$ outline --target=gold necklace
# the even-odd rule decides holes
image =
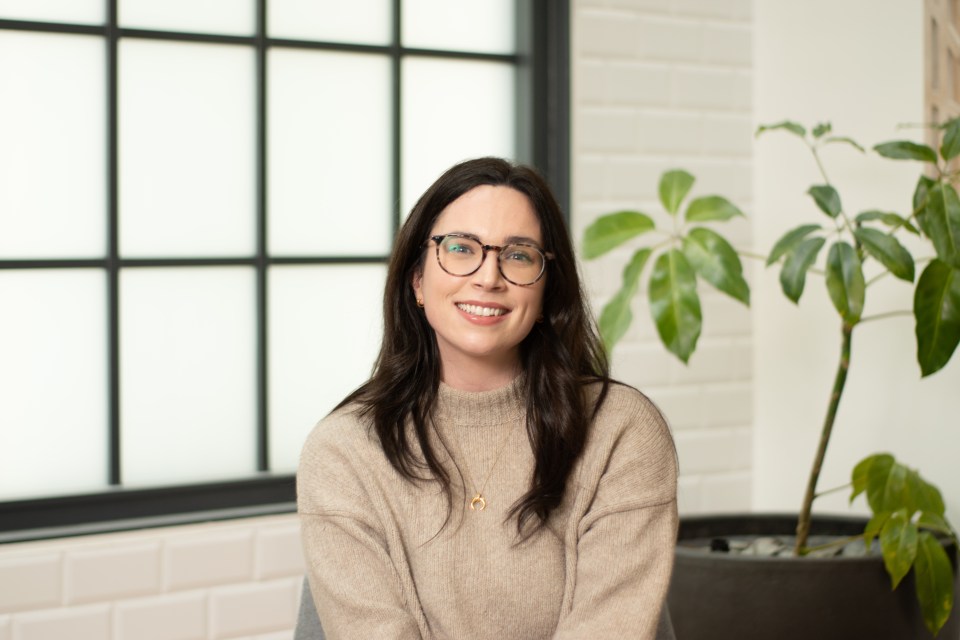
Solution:
[[[493,462],[490,467],[482,484],[468,504],[469,508],[474,511],[483,511],[488,504],[483,496],[483,491],[503,453],[508,442],[516,426],[516,422],[508,432],[506,436],[500,445],[499,450]],[[465,458],[464,461],[464,468],[468,479],[472,485],[476,486],[469,471]]]

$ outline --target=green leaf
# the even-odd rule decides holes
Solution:
[[[743,216],[742,211],[726,199],[720,196],[707,196],[695,199],[690,203],[686,211],[685,218],[687,222],[725,221],[737,216]]]
[[[653,250],[649,248],[643,248],[636,251],[623,270],[621,287],[609,302],[604,306],[598,322],[601,335],[608,354],[612,352],[615,345],[625,334],[632,321],[631,301],[638,288],[640,275],[645,264]]]
[[[722,236],[707,228],[697,227],[690,230],[683,242],[683,252],[692,266],[701,277],[719,290],[748,306],[750,301],[749,287],[742,274],[742,265],[736,251]]]
[[[941,493],[937,487],[926,482],[916,470],[908,469],[906,480],[905,502],[911,516],[918,511],[932,515],[942,516],[946,510]]]
[[[763,133],[769,131],[782,129],[790,132],[804,139],[807,130],[802,126],[792,121],[783,121],[772,125],[763,125],[759,126],[755,135],[758,136]]]
[[[943,139],[940,149],[941,156],[945,161],[949,161],[960,154],[960,119],[955,118],[945,123],[944,128],[945,133]]]
[[[917,555],[918,537],[918,529],[910,520],[905,510],[896,510],[890,517],[884,525],[880,534],[880,540],[884,563],[891,580],[893,590],[897,587],[902,579],[909,571]]]
[[[691,174],[682,170],[671,170],[662,175],[659,185],[659,194],[661,202],[670,215],[675,215],[679,209],[680,204],[689,192],[695,180]]]
[[[872,541],[881,531],[892,514],[889,512],[881,512],[876,514],[870,519],[865,527],[863,536],[866,548],[869,552]]]
[[[852,474],[852,494],[850,498],[850,503],[860,494],[867,490],[869,482],[869,478],[873,475],[885,475],[889,473],[889,469],[894,464],[895,460],[891,454],[875,454],[867,457],[860,461],[854,468]],[[878,511],[875,507],[873,511]]]
[[[648,215],[635,211],[620,211],[600,216],[584,232],[583,250],[585,259],[592,259],[605,253],[634,237],[652,230],[655,226],[653,221]]]
[[[922,512],[917,521],[917,525],[922,529],[930,529],[938,533],[949,534],[952,530],[952,528],[946,519],[940,514],[926,512]]]
[[[816,138],[820,138],[827,133],[832,132],[832,127],[831,123],[827,122],[825,123],[819,123],[814,127],[812,131],[812,135]]]
[[[652,315],[660,337],[667,349],[686,364],[694,351],[701,331],[702,317],[699,297],[696,290],[696,274],[682,252],[675,248],[660,255],[654,265],[648,291]]]
[[[865,149],[859,144],[854,140],[848,137],[842,136],[831,136],[824,139],[824,144],[833,143],[843,143],[851,145],[862,153],[865,153]]]
[[[825,238],[819,237],[805,239],[799,243],[788,253],[780,274],[780,282],[784,295],[795,303],[799,301],[804,289],[807,272],[815,262],[818,254],[825,242]]]
[[[919,231],[905,218],[895,213],[876,210],[870,210],[859,213],[854,220],[859,224],[870,221],[877,220],[890,227],[896,229],[902,226],[912,233],[919,235]]]
[[[809,234],[820,229],[821,225],[811,224],[807,224],[796,228],[783,235],[774,245],[766,262],[766,266],[770,266],[782,256],[790,251]]]
[[[935,164],[937,160],[937,156],[934,150],[929,146],[908,141],[893,141],[885,143],[879,144],[873,147],[876,152],[885,157],[892,159],[897,159],[916,160]]]
[[[926,205],[926,201],[930,190],[937,184],[937,181],[924,175],[921,175],[918,180],[914,193],[912,203],[915,210],[921,208]]]
[[[904,497],[906,488],[906,478],[908,469],[894,460],[891,456],[881,456],[869,470],[866,492],[868,504],[873,512],[892,512],[903,508]]]
[[[930,230],[926,223],[926,211],[929,200],[929,192],[937,185],[936,181],[922,174],[917,182],[912,201],[915,218],[919,227],[927,237],[930,237]]]
[[[813,198],[820,210],[835,219],[842,209],[839,194],[831,185],[814,185],[807,191]]]
[[[831,300],[843,319],[850,323],[856,323],[860,319],[863,309],[865,293],[865,283],[861,263],[855,249],[846,242],[838,241],[831,246],[827,258],[826,281],[827,287]]]
[[[917,551],[915,562],[915,576],[917,596],[925,625],[934,636],[945,624],[951,613],[953,602],[953,573],[950,560],[942,545],[934,536],[927,532],[921,532],[918,537]]]
[[[854,234],[868,253],[882,264],[896,277],[913,283],[915,272],[914,261],[910,253],[892,236],[876,229],[863,227],[855,229]]]
[[[952,268],[943,262],[935,259],[929,263],[922,273],[917,284],[914,297],[915,330],[918,349],[918,361],[921,367],[922,376],[927,376],[939,370],[948,363],[960,342],[960,270]]]
[[[947,264],[960,268],[960,200],[955,189],[950,184],[936,183],[928,193],[924,216],[924,230],[932,241],[938,257]]]

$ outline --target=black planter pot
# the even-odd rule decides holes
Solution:
[[[670,614],[679,640],[926,640],[933,637],[924,627],[916,598],[912,571],[895,591],[891,591],[890,582],[880,557],[846,558],[789,558],[753,557],[683,548],[683,540],[741,535],[793,535],[796,524],[796,516],[751,514],[739,516],[686,517],[681,521],[675,567],[668,598]],[[816,517],[811,530],[813,535],[856,535],[862,533],[865,519],[841,517]],[[960,640],[960,582],[955,571],[954,611],[937,640]],[[947,548],[956,568],[957,548]]]

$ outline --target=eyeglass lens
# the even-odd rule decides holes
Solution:
[[[498,254],[500,271],[507,280],[519,285],[531,284],[537,281],[544,269],[544,256],[539,250],[531,246],[518,244],[504,245]],[[483,251],[481,243],[470,238],[455,236],[446,236],[438,245],[438,256],[441,268],[453,275],[464,276],[473,273],[481,266],[483,259]]]

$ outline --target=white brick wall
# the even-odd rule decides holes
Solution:
[[[304,567],[300,549],[299,526],[294,514],[233,521],[29,543],[0,545],[0,640],[290,640],[297,610]]]
[[[572,227],[577,240],[596,215],[623,208],[639,209],[664,219],[657,198],[657,182],[664,169],[685,168],[696,176],[695,194],[723,194],[749,212],[752,196],[752,33],[750,0],[573,0],[572,64],[573,178]],[[658,340],[644,300],[634,302],[634,324],[614,353],[613,364],[615,376],[646,391],[661,407],[671,423],[677,442],[681,467],[680,506],[683,513],[748,509],[751,495],[752,403],[752,328],[748,309],[705,287],[700,290],[704,317],[703,335],[688,368],[666,352]],[[617,290],[623,264],[634,248],[628,247],[597,261],[583,263],[587,285],[597,309]],[[726,233],[738,247],[751,246],[751,225],[745,221],[724,225]]]

